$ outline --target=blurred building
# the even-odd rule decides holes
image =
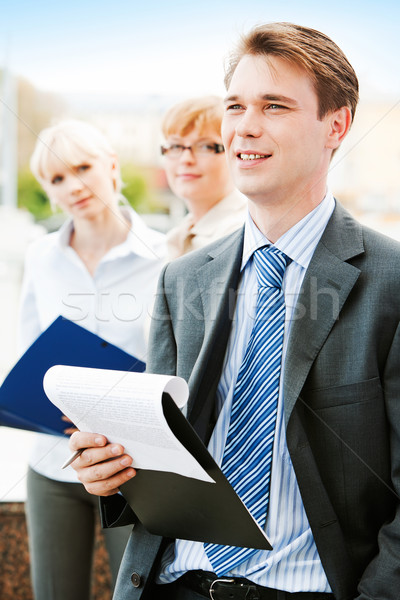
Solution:
[[[337,196],[343,199],[356,212],[400,214],[400,138],[397,134],[400,129],[400,101],[394,100],[375,100],[360,102],[351,131],[333,160],[330,175],[331,184]]]
[[[17,115],[18,108],[17,99],[17,87],[15,79],[8,69],[3,69],[0,73],[0,177],[0,205],[6,206],[15,207],[17,203],[17,196],[16,192],[17,188]]]
[[[111,94],[103,96],[87,95],[72,95],[61,98],[57,96],[40,92],[27,82],[19,79],[18,86],[19,121],[18,126],[18,165],[26,164],[34,146],[36,133],[42,128],[59,119],[71,117],[90,121],[105,133],[117,151],[122,164],[134,165],[150,174],[151,184],[165,209],[171,208],[173,220],[180,218],[184,211],[182,203],[171,195],[162,176],[162,162],[158,146],[162,143],[161,124],[163,116],[168,108],[182,97],[144,96],[121,97]],[[366,213],[393,215],[394,220],[400,212],[400,183],[398,175],[400,164],[400,138],[395,134],[400,128],[400,104],[398,99],[373,96],[367,91],[368,98],[361,100],[350,132],[332,161],[329,178],[330,184],[335,194],[347,207],[358,215]],[[367,95],[361,91],[362,98]]]
[[[400,102],[396,99],[371,99],[360,102],[355,119],[350,132],[332,161],[329,177],[330,184],[336,196],[351,210],[358,214],[367,213],[383,213],[395,216],[400,214],[400,137],[394,133],[400,130]],[[165,111],[169,106],[162,97],[157,101],[153,98],[151,103],[137,101],[131,111],[127,110],[117,113],[112,113],[98,109],[93,119],[98,127],[102,128],[112,141],[123,161],[130,161],[138,165],[162,168],[162,162],[158,148],[162,142],[161,123]]]
[[[329,177],[331,186],[335,194],[361,222],[385,234],[400,240],[400,152],[400,139],[397,133],[400,129],[400,102],[395,99],[372,99],[360,103],[351,131],[333,160]]]

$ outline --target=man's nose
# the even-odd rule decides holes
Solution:
[[[256,111],[248,108],[240,117],[237,123],[236,128],[236,132],[238,136],[243,137],[259,137],[262,133],[262,129],[259,115],[257,115]]]

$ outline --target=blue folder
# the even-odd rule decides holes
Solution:
[[[62,435],[68,424],[61,420],[61,413],[48,399],[43,390],[43,377],[50,367],[59,364],[64,365],[141,372],[145,371],[145,363],[78,325],[60,316],[41,334],[20,359],[5,379],[0,389],[0,425],[51,434]]]

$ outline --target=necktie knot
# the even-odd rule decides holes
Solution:
[[[281,288],[285,270],[290,261],[289,257],[277,248],[274,246],[265,246],[256,250],[253,255],[257,278],[259,287],[268,287]]]

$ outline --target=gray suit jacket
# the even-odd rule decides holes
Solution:
[[[400,244],[361,226],[338,204],[313,255],[303,282],[290,335],[285,367],[284,396],[288,447],[305,507],[325,572],[337,600],[398,600],[400,585],[400,264]],[[214,399],[234,308],[235,291],[238,283],[244,232],[239,231],[205,248],[175,261],[166,267],[161,275],[149,350],[148,371],[177,375],[187,379],[190,388],[189,419],[206,442],[213,421]],[[115,598],[121,600],[152,597],[146,592],[154,574],[157,556],[163,549],[160,537],[149,535],[138,522],[134,528],[122,563]],[[126,523],[133,515],[123,506],[114,507],[115,498],[104,501],[102,509],[103,523],[108,526]]]

